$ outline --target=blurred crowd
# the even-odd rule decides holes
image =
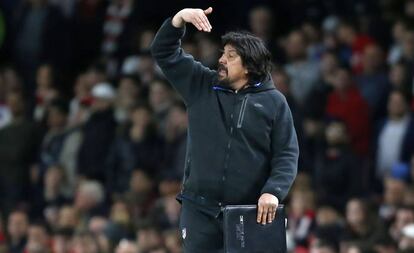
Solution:
[[[180,188],[186,154],[187,116],[185,106],[153,61],[149,50],[152,39],[164,18],[174,14],[173,9],[153,10],[163,1],[112,0],[1,0],[0,12],[0,252],[23,253],[181,253],[181,236],[178,227],[180,204],[174,199]],[[215,69],[221,48],[220,33],[237,24],[263,39],[273,55],[274,66],[271,74],[277,89],[285,95],[293,113],[300,146],[299,174],[286,201],[288,220],[287,234],[289,252],[304,253],[390,253],[414,251],[414,85],[414,0],[350,1],[261,1],[255,6],[249,1],[241,1],[235,10],[247,10],[246,15],[223,13],[215,9],[212,16],[213,34],[199,33],[189,26],[182,44],[183,49],[208,67]]]

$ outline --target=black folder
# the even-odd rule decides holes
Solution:
[[[224,208],[224,243],[225,253],[286,253],[286,217],[283,205],[278,206],[275,220],[271,223],[264,225],[257,223],[257,205],[229,205]]]

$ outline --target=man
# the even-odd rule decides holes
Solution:
[[[269,73],[270,67],[270,54],[260,39],[250,34],[232,32],[223,36],[224,53],[219,60],[218,71],[210,70],[194,60],[192,56],[185,54],[180,46],[186,23],[192,23],[199,31],[210,32],[212,28],[206,16],[212,12],[212,8],[204,9],[183,9],[171,19],[167,19],[158,32],[152,44],[152,53],[165,75],[182,97],[187,107],[189,120],[188,139],[185,172],[182,191],[178,197],[182,204],[180,227],[184,241],[184,251],[193,253],[198,252],[223,252],[223,229],[221,210],[225,205],[236,204],[258,204],[257,222],[263,224],[272,222],[275,217],[278,204],[284,199],[296,175],[297,170],[298,146],[291,113],[284,97],[275,89]]]
[[[29,220],[27,215],[25,212],[18,210],[11,212],[8,218],[8,222],[7,227],[8,236],[9,252],[12,253],[19,253],[23,252],[27,241],[27,237],[29,224]]]

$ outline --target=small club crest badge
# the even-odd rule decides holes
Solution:
[[[187,234],[186,232],[186,228],[183,228],[182,231],[182,238],[185,239]]]

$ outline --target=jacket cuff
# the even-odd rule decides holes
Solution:
[[[185,33],[186,29],[186,25],[180,28],[178,28],[172,25],[172,17],[170,17],[166,19],[163,24],[162,27],[164,27],[168,28],[171,33],[175,33],[178,36],[183,37]]]
[[[277,197],[279,201],[279,203],[283,200],[285,196],[283,196],[282,189],[279,187],[274,187],[267,185],[265,185],[262,189],[261,194],[268,193],[273,195]]]

